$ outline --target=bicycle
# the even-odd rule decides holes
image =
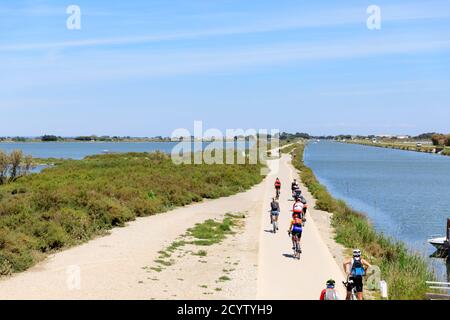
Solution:
[[[351,300],[357,300],[356,286],[355,288],[354,284],[353,279],[352,281],[348,275],[347,280],[346,282],[342,281],[343,284],[347,290],[351,287],[350,301]]]
[[[293,254],[293,258],[296,259],[300,260],[301,253],[300,240],[298,236],[297,235],[293,235],[294,245]],[[290,238],[291,236],[291,232],[288,231],[288,234]]]
[[[276,200],[279,200],[280,193],[280,189],[278,188],[276,188],[276,195],[275,196]]]
[[[272,219],[273,233],[275,234],[278,229],[278,215],[276,215],[272,214]]]

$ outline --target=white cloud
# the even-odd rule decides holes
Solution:
[[[229,22],[224,26],[210,28],[202,30],[178,31],[170,31],[166,33],[152,34],[147,34],[136,36],[121,36],[96,38],[74,41],[57,41],[34,43],[16,43],[0,45],[0,52],[17,51],[26,51],[56,49],[110,46],[125,46],[150,43],[195,39],[211,37],[218,37],[242,34],[251,34],[282,31],[311,28],[338,27],[344,25],[353,25],[358,24],[365,26],[367,15],[364,7],[351,7],[318,12],[295,12],[290,14],[278,13],[265,14],[261,16],[255,15],[248,15],[246,19],[241,19],[249,22],[239,25],[230,26]],[[381,7],[383,23],[388,22],[428,19],[450,18],[450,10],[449,5],[441,1],[416,2],[399,5],[385,5]],[[50,7],[32,7],[24,10],[22,14],[54,14],[61,10]],[[90,14],[111,15],[112,13],[94,12]],[[229,20],[234,23],[233,18]]]

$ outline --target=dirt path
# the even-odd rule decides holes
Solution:
[[[314,208],[314,200],[309,193],[304,195],[309,205],[306,224],[303,233],[301,243],[302,251],[301,260],[292,259],[292,244],[287,234],[293,203],[290,188],[290,183],[295,177],[299,182],[299,177],[290,163],[290,156],[283,154],[278,170],[273,171],[268,177],[269,181],[274,181],[277,175],[282,182],[280,201],[281,213],[279,219],[279,232],[273,235],[270,230],[269,208],[265,208],[262,228],[260,234],[260,243],[258,285],[257,299],[304,299],[317,300],[328,279],[333,278],[336,282],[336,287],[341,298],[344,298],[345,291],[340,282],[344,279],[344,275],[331,254],[329,249],[320,234],[315,222],[317,212]],[[265,203],[269,203],[270,199],[273,195],[273,188],[269,187],[265,193]]]
[[[270,162],[273,171],[262,183],[243,193],[184,207],[162,214],[138,219],[130,223],[126,227],[113,229],[109,235],[95,239],[87,243],[52,255],[31,269],[0,281],[0,299],[195,299],[199,298],[244,299],[261,298],[266,299],[317,299],[325,281],[332,276],[338,283],[343,276],[316,227],[310,214],[303,238],[303,254],[300,262],[286,256],[291,254],[291,246],[286,232],[289,222],[287,213],[293,203],[287,200],[290,196],[289,185],[295,171],[289,163],[289,156],[284,155],[280,160]],[[228,212],[246,212],[248,216],[242,233],[209,250],[207,263],[201,263],[197,256],[172,267],[171,273],[157,275],[149,273],[148,268],[159,255],[159,251],[167,247],[189,228],[210,218],[221,218]],[[280,233],[274,235],[264,230],[269,229],[268,209],[275,176],[279,176],[283,183],[282,195],[280,201],[282,212],[280,219]],[[213,281],[226,268],[233,270],[230,281],[220,284],[220,291],[214,291],[215,287],[202,288],[202,284]]]

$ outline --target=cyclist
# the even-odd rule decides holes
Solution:
[[[291,184],[291,189],[293,193],[295,190],[299,188],[299,186],[295,178],[294,180]]]
[[[320,296],[320,300],[339,300],[339,297],[335,289],[335,282],[333,279],[329,279],[326,283],[326,289],[323,289]]]
[[[299,244],[301,239],[302,233],[302,221],[299,214],[297,213],[292,213],[292,218],[288,232],[292,237],[293,248],[291,249],[295,250],[295,248],[296,236],[298,239]],[[300,254],[302,252],[300,248],[299,249]]]
[[[274,184],[276,191],[276,196],[278,199],[280,192],[281,186],[281,182],[278,177],[277,177]]]
[[[273,220],[271,219],[275,218],[275,222],[276,220],[277,222],[280,211],[280,208],[279,203],[274,199],[276,198],[272,198],[271,206],[270,223],[271,225],[273,222]],[[277,229],[278,231],[278,226]]]
[[[371,266],[366,260],[362,259],[361,255],[361,251],[358,249],[353,249],[353,257],[345,261],[343,265],[344,269],[348,276],[349,280],[353,280],[353,284],[347,287],[347,293],[346,300],[350,300],[352,288],[354,287],[356,288],[357,296],[358,301],[363,299],[363,277],[366,273],[367,268]],[[351,266],[349,272],[348,270],[348,266]]]

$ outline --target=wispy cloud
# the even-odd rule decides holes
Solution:
[[[47,60],[37,59],[30,57],[20,57],[12,56],[4,59],[0,63],[0,67],[6,75],[10,72],[11,76],[2,83],[7,88],[12,83],[18,83],[22,86],[43,86],[105,80],[120,80],[134,78],[144,78],[212,73],[245,72],[255,67],[294,66],[306,65],[313,61],[324,61],[380,57],[384,55],[399,55],[450,51],[450,38],[444,40],[423,38],[411,40],[406,40],[401,36],[373,40],[364,38],[326,43],[322,42],[284,43],[274,43],[256,46],[243,46],[231,48],[209,48],[185,50],[178,49],[172,50],[165,50],[158,53],[147,53],[139,52],[129,53],[99,50],[79,54],[75,57],[57,56]],[[368,95],[377,93],[370,90],[361,89],[353,92],[346,90],[339,92],[325,92],[324,95],[345,95],[346,93],[354,95]],[[402,90],[401,86],[397,89],[382,89],[385,90]]]
[[[364,7],[352,7],[319,12],[294,14],[278,13],[267,14],[260,16],[247,16],[247,22],[236,26],[227,25],[200,30],[180,31],[170,31],[165,33],[151,34],[146,34],[135,36],[118,36],[86,39],[74,41],[56,41],[33,43],[16,43],[0,45],[0,52],[76,48],[110,46],[124,46],[173,41],[247,34],[253,34],[313,28],[335,27],[345,25],[360,25],[364,28],[367,17]],[[382,7],[382,18],[384,23],[412,20],[450,18],[449,6],[441,1],[431,1],[426,3],[422,2],[402,5],[387,5]],[[59,8],[45,7],[33,7],[23,10],[23,14],[47,15],[61,13]],[[107,15],[113,13],[99,12],[98,15]]]

